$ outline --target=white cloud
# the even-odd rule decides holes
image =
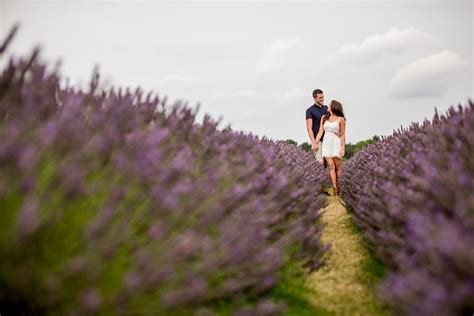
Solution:
[[[282,38],[274,41],[271,44],[264,48],[261,60],[257,63],[256,67],[257,71],[261,73],[280,69],[290,62],[292,58],[297,52],[303,48],[303,40],[299,38]]]
[[[239,102],[243,100],[250,99],[269,100],[273,104],[279,103],[279,100],[288,100],[300,98],[304,97],[308,98],[309,94],[298,87],[295,87],[283,92],[266,92],[258,91],[254,89],[245,89],[236,91],[228,92],[218,92],[213,94],[209,99],[213,101],[232,101]]]
[[[254,98],[263,95],[255,90],[251,89],[244,89],[246,90],[242,90],[230,92],[218,92],[214,94],[209,98],[214,101],[217,100],[236,100],[236,101],[243,98]]]
[[[396,28],[391,28],[386,33],[373,35],[369,36],[360,43],[351,43],[345,44],[337,51],[335,55],[328,58],[328,63],[330,64],[341,61],[358,62],[371,62],[375,59],[387,55],[399,55],[405,50],[412,50],[416,47],[423,47],[434,43],[438,40],[429,33],[423,32],[413,28],[400,29]]]
[[[285,110],[292,109],[293,112],[296,105],[304,104],[301,98],[308,98],[308,92],[304,93],[302,89],[298,87],[294,87],[285,91],[261,91],[251,88],[225,92],[221,91],[213,94],[204,102],[203,107],[206,111],[213,114],[217,117],[222,116],[239,125],[245,126],[250,121],[254,121],[257,119],[267,120],[269,112],[281,114]]]
[[[289,90],[284,93],[284,98],[289,99],[297,98],[308,97],[309,95],[309,93],[308,92],[304,92],[301,88],[296,87]]]
[[[204,82],[200,79],[192,76],[186,75],[170,74],[168,75],[158,82],[159,85],[194,85],[201,84]]]
[[[393,96],[400,97],[433,96],[441,96],[445,90],[449,89],[457,84],[463,75],[470,75],[469,63],[464,60],[456,53],[448,50],[445,50],[440,53],[432,55],[428,57],[420,59],[401,68],[395,75],[390,84],[390,89]]]

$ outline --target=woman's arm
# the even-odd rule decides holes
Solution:
[[[346,123],[344,118],[343,118],[339,120],[340,129],[341,137],[340,135],[341,143],[341,148],[340,153],[341,159],[344,155],[345,151],[345,137]]]
[[[320,127],[317,135],[315,141],[317,146],[317,143],[318,145],[320,139],[321,139],[324,129],[323,124],[324,116],[322,116],[321,119],[320,123]]]

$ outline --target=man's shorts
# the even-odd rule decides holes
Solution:
[[[319,141],[318,146],[318,150],[314,152],[314,156],[319,162],[323,164],[324,162],[324,160],[322,154],[322,143],[323,142]]]

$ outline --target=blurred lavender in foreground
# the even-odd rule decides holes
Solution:
[[[292,263],[313,271],[319,267],[327,247],[319,241],[323,226],[319,218],[326,199],[319,193],[328,180],[322,166],[307,153],[295,146],[233,131],[229,128],[219,131],[216,123],[207,115],[201,124],[195,121],[195,112],[178,104],[166,111],[164,102],[149,93],[145,98],[141,89],[98,91],[98,76],[94,75],[89,92],[59,87],[60,78],[56,72],[48,73],[45,65],[37,61],[37,52],[28,60],[12,58],[0,74],[0,310],[35,314],[68,315],[104,314],[118,315],[139,314],[186,314],[211,315],[215,313],[274,315],[284,312],[286,301],[274,301],[268,293],[280,282],[280,274]]]
[[[390,272],[380,288],[380,293],[392,306],[395,312],[405,315],[472,315],[474,311],[474,111],[474,105],[471,101],[468,106],[451,107],[445,116],[436,114],[432,121],[426,121],[421,124],[414,124],[360,151],[344,165],[341,186],[343,198],[352,209],[356,222],[363,230],[375,253],[389,268]]]

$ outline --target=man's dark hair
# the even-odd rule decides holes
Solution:
[[[318,94],[323,94],[323,91],[320,89],[315,89],[313,92],[313,97],[314,99],[317,95]]]

